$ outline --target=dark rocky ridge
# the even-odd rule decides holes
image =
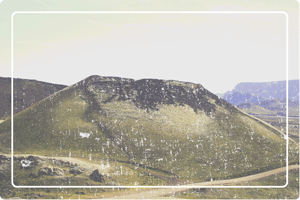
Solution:
[[[230,104],[207,90],[201,85],[188,82],[183,82],[171,80],[145,79],[138,80],[116,77],[110,77],[92,76],[89,77],[79,84],[84,84],[86,92],[93,98],[89,100],[93,101],[92,99],[97,99],[93,104],[95,109],[100,109],[97,102],[106,103],[114,101],[124,101],[129,100],[133,102],[138,108],[147,110],[148,112],[151,110],[158,110],[158,105],[163,104],[170,104],[182,106],[189,105],[196,113],[201,110],[208,114],[215,111],[216,104],[227,108],[231,111],[236,109]],[[97,98],[97,93],[105,93],[110,95],[105,99],[98,99]],[[207,97],[212,98],[215,102],[210,102]]]

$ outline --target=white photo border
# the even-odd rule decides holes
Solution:
[[[11,183],[13,187],[18,188],[81,188],[283,188],[287,187],[288,183],[288,140],[289,142],[288,135],[288,79],[288,42],[289,44],[288,35],[288,14],[283,11],[14,11],[11,16]],[[286,137],[285,135],[286,143],[286,183],[281,186],[221,186],[199,186],[191,184],[184,186],[18,186],[14,184],[13,175],[13,112],[13,81],[13,20],[15,15],[18,14],[221,14],[229,14],[284,14],[286,17],[286,98]]]

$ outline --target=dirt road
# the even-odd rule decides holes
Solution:
[[[257,174],[239,178],[224,180],[214,181],[204,182],[192,184],[184,185],[186,186],[190,186],[190,188],[173,188],[151,189],[139,191],[136,191],[122,195],[119,196],[109,197],[111,199],[143,199],[163,197],[164,196],[169,195],[175,192],[181,192],[192,188],[192,186],[214,186],[223,185],[221,186],[229,185],[233,185],[243,183],[245,182],[257,180],[271,176],[271,175],[285,173],[286,171],[286,167],[281,167],[283,168],[280,168],[265,172]],[[289,166],[289,171],[292,170],[299,170],[299,165],[293,165]]]
[[[108,174],[110,168],[105,165],[101,165],[96,163],[90,162],[83,159],[79,159],[74,157],[55,157],[47,156],[35,155],[37,156],[44,159],[53,160],[58,160],[67,161],[71,163],[77,164],[83,168],[87,170],[87,172],[91,172],[95,170],[96,169],[100,170],[102,173],[103,174]],[[27,157],[33,154],[17,154],[13,156],[19,157],[23,156],[25,157]],[[11,157],[11,154],[0,154],[7,157]]]

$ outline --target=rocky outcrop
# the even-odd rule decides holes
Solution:
[[[0,155],[0,177],[2,178],[6,178],[10,177],[10,173],[6,173],[10,170],[11,164],[11,159],[3,155]]]
[[[48,175],[49,177],[49,175],[54,176],[63,176],[64,174],[63,170],[59,168],[54,168],[51,166],[46,166],[48,167],[41,168],[38,173],[38,176]]]
[[[44,163],[44,159],[41,158],[36,156],[30,156],[26,157],[20,157],[15,160],[17,160],[21,161],[20,162],[20,167],[23,168],[30,168],[35,167],[39,165],[42,165]]]
[[[83,173],[81,169],[78,167],[74,167],[70,169],[69,172],[71,174],[75,175],[75,176],[79,174],[82,174]]]
[[[100,174],[98,169],[97,169],[95,170],[94,170],[90,176],[90,179],[96,182],[103,182],[104,180],[104,176],[101,174]]]

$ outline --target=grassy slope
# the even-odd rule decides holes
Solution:
[[[34,80],[20,79],[14,79],[14,114],[15,114],[36,103],[54,93],[66,87],[65,85],[61,85],[48,83]],[[0,119],[4,119],[10,115],[11,109],[11,78],[6,78],[0,77]]]
[[[80,89],[77,87],[71,87],[45,99],[34,106],[26,109],[18,114],[14,118],[14,153],[33,153],[41,155],[60,156],[68,156],[87,157],[88,154],[92,154],[94,158],[97,157],[124,160],[124,154],[117,148],[113,145],[109,145],[110,141],[93,123],[84,121],[83,116],[88,106],[87,99]],[[10,151],[10,119],[1,124],[0,128],[1,148],[7,152]],[[80,132],[90,134],[89,138],[83,138],[80,136]]]
[[[253,114],[257,114],[272,115],[276,115],[277,112],[276,111],[267,109],[262,107],[258,105],[256,105],[252,103],[247,103],[248,107],[242,106],[244,104],[240,104],[236,106],[238,107],[244,111],[244,112]]]
[[[266,100],[259,103],[248,103],[250,102],[238,104],[237,107],[243,110],[244,112],[253,114],[266,115],[275,115],[279,114],[286,115],[286,104],[285,100],[281,100],[277,99],[278,100]],[[288,104],[288,108],[289,116],[299,116],[299,102],[290,100]]]

